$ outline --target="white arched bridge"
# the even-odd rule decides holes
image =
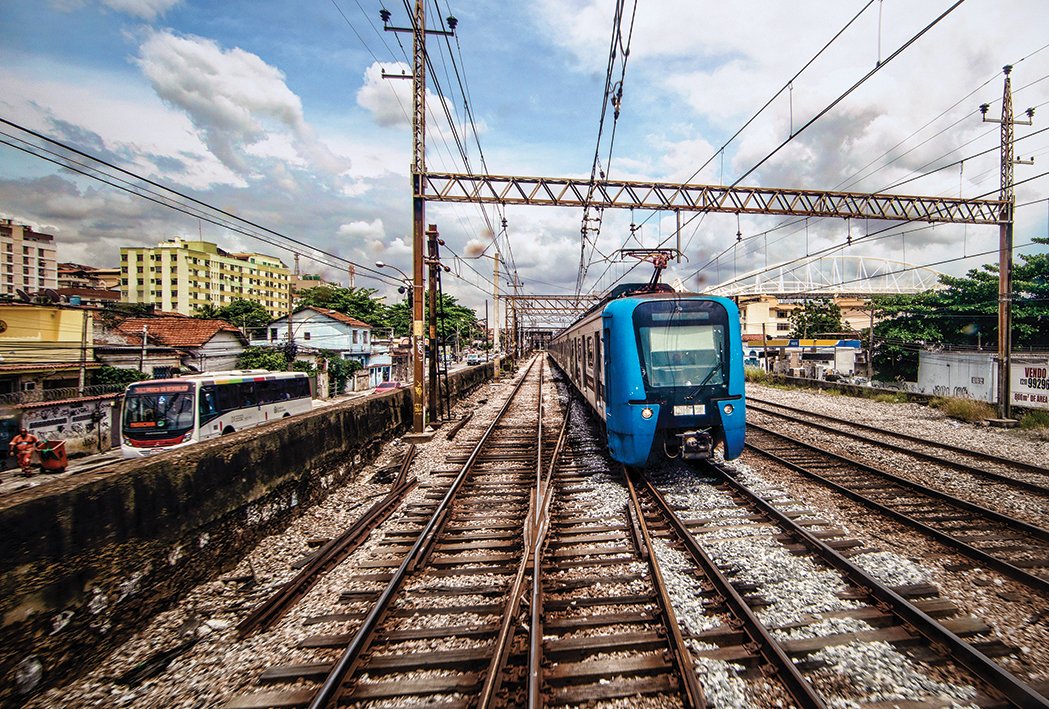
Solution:
[[[810,294],[867,296],[871,295],[910,294],[941,288],[940,280],[941,273],[928,267],[917,266],[900,261],[867,256],[847,255],[808,258],[800,262],[796,260],[755,270],[715,285],[705,290],[706,294],[730,297],[748,295],[793,295]]]

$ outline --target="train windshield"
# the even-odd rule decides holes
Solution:
[[[727,381],[727,361],[726,344],[727,314],[723,306],[714,301],[680,300],[661,300],[644,303],[635,308],[634,319],[642,365],[642,373],[647,386],[655,388],[723,386]]]
[[[186,432],[194,427],[194,384],[186,383],[145,384],[131,387],[126,394],[124,405],[123,430],[127,434],[145,434],[145,437],[166,436]]]

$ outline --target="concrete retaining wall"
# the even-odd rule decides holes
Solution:
[[[321,500],[376,456],[383,442],[410,429],[413,417],[409,388],[335,405],[256,430],[242,432],[151,459],[121,462],[109,469],[76,475],[0,499],[0,700],[14,705],[36,674],[35,690],[86,669],[85,658],[102,656],[196,585],[230,569],[257,541],[284,528],[299,512]],[[492,368],[476,367],[450,375],[453,402],[490,378]]]

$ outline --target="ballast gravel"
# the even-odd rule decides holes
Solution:
[[[385,537],[417,533],[419,525],[401,511],[352,556],[343,573],[332,572],[273,629],[237,642],[235,624],[295,572],[290,565],[312,551],[306,540],[336,536],[389,488],[372,480],[376,471],[397,462],[405,447],[395,440],[384,447],[381,457],[319,505],[307,511],[283,533],[263,541],[233,571],[201,585],[78,680],[29,699],[27,707],[218,707],[236,695],[264,690],[254,682],[260,672],[271,665],[336,659],[338,651],[294,650],[295,643],[315,634],[348,632],[345,622],[304,623],[309,617],[361,609],[364,605],[335,603],[355,575],[355,561],[380,558]],[[873,548],[851,560],[872,575],[892,585],[933,583],[963,610],[991,624],[997,637],[1017,651],[997,661],[1033,682],[1049,676],[1049,601],[869,512],[863,508],[746,453],[737,468],[750,485],[765,484],[765,495],[793,511],[844,529]],[[694,476],[679,480],[661,479],[660,486],[671,485],[673,503],[687,509],[683,516],[704,521],[710,554],[732,568],[735,582],[753,584],[765,602],[758,615],[785,639],[851,633],[865,626],[861,621],[829,616],[854,604],[834,596],[842,582],[797,557],[777,552],[775,535],[751,524],[711,481]],[[945,677],[942,670],[917,666],[886,643],[851,643],[827,647],[807,657],[821,666],[812,672],[837,708],[920,698],[947,706],[968,706],[974,696],[973,688]],[[758,396],[810,410],[1041,464],[1049,458],[1049,443],[1021,431],[1001,431],[951,421],[935,410],[912,404],[888,404],[851,398],[749,385]],[[702,660],[695,664],[710,702],[719,706],[777,707],[790,704],[778,689],[730,663]],[[669,581],[678,618],[690,634],[714,627],[721,621],[702,608],[702,584],[686,572],[679,552],[657,540],[656,554]],[[593,493],[586,501],[598,515],[618,520],[629,497],[617,477],[598,457],[579,456],[580,468],[592,473]],[[443,461],[453,446],[440,433],[420,450],[412,470],[419,471],[420,484],[407,504],[425,505],[428,484],[444,487],[448,480],[429,473],[450,467]],[[158,675],[135,686],[123,686],[114,680],[143,661],[189,640],[194,644]],[[479,421],[499,406],[511,382],[506,378],[482,387],[457,408],[456,415],[475,409]],[[665,697],[641,703],[632,698],[603,706],[666,706]],[[459,440],[478,435],[484,426],[471,422],[459,434]],[[574,399],[573,426],[578,426],[584,411]],[[357,584],[351,590],[382,589],[384,583]],[[644,564],[624,564],[621,571],[644,572]],[[462,581],[465,586],[487,584],[486,576]],[[567,399],[551,387],[543,398]],[[689,641],[697,654],[711,646]],[[454,586],[460,581],[448,576],[441,585]]]

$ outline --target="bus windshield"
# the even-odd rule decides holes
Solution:
[[[145,385],[131,388],[125,398],[123,428],[126,433],[159,434],[173,434],[186,431],[194,427],[194,388],[192,382],[179,384]]]

